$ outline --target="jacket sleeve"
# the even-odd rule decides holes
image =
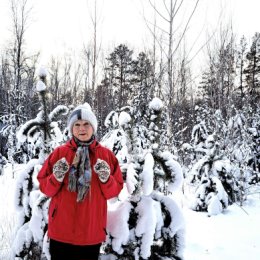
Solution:
[[[53,166],[58,159],[58,153],[59,155],[58,149],[57,149],[53,151],[45,161],[42,167],[37,176],[37,178],[39,182],[39,187],[42,193],[43,192],[46,196],[51,197],[52,197],[57,194],[57,193],[61,187],[62,183],[61,183],[58,181],[57,181],[52,172],[52,170]]]
[[[118,196],[123,187],[124,182],[123,179],[122,173],[117,159],[113,153],[111,151],[110,156],[110,170],[111,168],[110,176],[107,182],[105,183],[100,183],[103,194],[106,199],[110,199],[114,197]]]

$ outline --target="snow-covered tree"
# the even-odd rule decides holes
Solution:
[[[10,115],[1,117],[4,124],[4,127],[1,129],[0,134],[6,139],[6,143],[7,157],[8,161],[14,166],[15,160],[14,160],[16,152],[15,149],[15,138],[16,120],[14,114],[10,114]]]
[[[114,111],[109,114],[107,118],[106,123],[110,130],[102,140],[103,144],[113,150],[119,161],[125,181],[125,185],[117,200],[110,201],[109,205],[108,222],[108,232],[107,241],[104,247],[104,253],[100,259],[125,259],[130,260],[155,259],[182,259],[184,243],[184,220],[179,205],[178,200],[175,200],[181,189],[183,178],[181,167],[172,153],[167,150],[167,141],[165,121],[165,113],[162,101],[157,98],[155,98],[146,104],[146,109],[138,110],[138,107],[124,107],[118,112]]]
[[[192,209],[200,211],[208,211],[209,215],[217,214],[223,211],[228,205],[228,204],[236,201],[238,197],[238,182],[236,176],[239,174],[234,170],[234,166],[229,159],[225,150],[226,146],[230,143],[227,140],[227,127],[224,119],[222,116],[221,110],[217,110],[213,113],[204,109],[202,106],[196,108],[197,116],[197,124],[193,127],[191,144],[185,144],[184,148],[188,151],[190,165],[186,169],[187,182],[192,183],[195,187],[195,198],[191,205]]]
[[[225,194],[222,190],[221,184],[228,197],[228,203],[231,204],[236,202],[240,202],[240,206],[245,201],[250,190],[250,185],[258,182],[259,176],[257,172],[257,165],[259,153],[257,149],[258,145],[257,143],[259,123],[257,117],[253,112],[249,104],[241,110],[237,110],[235,106],[231,106],[228,111],[228,115],[232,116],[224,118],[220,109],[210,112],[204,113],[205,111],[202,107],[196,108],[197,116],[197,124],[193,127],[191,143],[182,145],[182,156],[185,155],[183,160],[184,164],[183,167],[188,185],[193,185],[197,189],[192,207],[195,210],[207,211],[210,203],[209,198],[212,198],[212,192],[218,195],[224,206],[214,213],[220,212],[224,209],[226,198],[223,199],[219,194]],[[217,187],[221,187],[218,192]]]
[[[252,117],[251,127],[249,127],[248,132],[250,133],[251,139],[253,142],[251,148],[251,153],[250,157],[248,161],[248,166],[250,167],[251,173],[251,179],[249,183],[250,184],[256,184],[260,182],[260,144],[259,146],[260,140],[260,107],[258,106],[256,114]]]
[[[183,143],[179,150],[179,154],[182,159],[182,167],[184,171],[184,176],[186,177],[191,169],[192,165],[194,165],[204,154],[205,146],[205,142],[210,133],[209,126],[209,118],[211,118],[210,112],[208,108],[203,105],[199,106],[195,106],[195,124],[192,129],[191,134],[191,139],[190,143]]]
[[[206,140],[204,148],[200,148],[201,153],[205,153],[193,166],[190,172],[189,177],[190,181],[197,184],[194,201],[192,201],[191,206],[192,209],[198,211],[207,211],[209,215],[213,215],[221,213],[228,205],[230,203],[237,201],[239,197],[239,188],[238,179],[239,175],[232,164],[230,160],[226,157],[224,152],[220,148],[219,144],[216,141],[214,135],[209,135]]]
[[[49,203],[49,199],[41,193],[38,186],[38,182],[36,177],[48,153],[63,141],[62,138],[62,133],[56,120],[62,115],[68,113],[68,108],[64,106],[59,106],[50,113],[48,112],[46,100],[46,70],[40,70],[39,75],[40,79],[36,87],[41,99],[42,106],[36,118],[28,121],[23,125],[21,127],[17,133],[17,138],[19,141],[19,145],[27,144],[30,153],[33,157],[25,166],[23,171],[17,176],[17,184],[15,197],[15,201],[18,214],[18,220],[16,236],[13,245],[13,252],[16,258],[15,259],[31,260],[34,259],[46,259],[44,253],[42,252],[44,236],[47,229],[48,218],[47,217],[47,210]]]
[[[4,119],[4,128],[0,135],[7,139],[6,145],[7,153],[5,156],[12,165],[16,162],[21,163],[19,151],[16,151],[16,139],[15,135],[18,127],[34,115],[35,109],[33,85],[35,85],[35,65],[39,57],[38,53],[28,53],[26,46],[26,35],[32,16],[32,7],[28,0],[9,0],[10,10],[10,15],[11,27],[8,29],[11,33],[11,37],[5,48],[1,50],[0,73],[0,104],[0,120]]]
[[[6,165],[7,161],[5,157],[0,153],[0,177],[2,174],[4,165]]]
[[[242,204],[246,199],[250,184],[256,184],[259,180],[259,162],[258,164],[259,156],[259,116],[256,115],[250,118],[251,111],[250,106],[241,111],[239,110],[235,110],[235,114],[229,119],[228,126],[228,135],[229,143],[227,147],[227,151],[229,156],[236,168],[239,174],[238,181],[239,181],[240,199],[240,204]]]

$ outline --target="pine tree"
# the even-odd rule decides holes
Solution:
[[[230,141],[227,149],[229,156],[236,168],[237,174],[237,179],[239,183],[239,192],[240,194],[237,200],[239,199],[241,206],[246,199],[250,189],[250,185],[255,184],[259,181],[259,116],[252,113],[253,109],[250,104],[244,107],[243,111],[239,110],[235,110],[234,116],[229,119],[228,130],[228,138]]]
[[[181,167],[174,156],[169,152],[166,133],[165,118],[166,117],[162,102],[158,99],[154,98],[146,105],[146,109],[138,110],[138,107],[127,107],[123,108],[118,112],[114,111],[109,114],[106,123],[112,130],[102,139],[104,144],[114,151],[119,161],[125,181],[125,187],[119,196],[119,200],[111,201],[109,205],[107,242],[104,248],[104,253],[100,259],[126,259],[130,260],[139,259],[162,259],[163,257],[171,259],[182,259],[182,255],[184,240],[184,220],[178,204],[174,199],[172,195],[179,191],[182,184],[183,177]],[[144,108],[142,100],[134,100],[138,103]]]
[[[248,63],[247,67],[244,69],[244,73],[246,77],[247,86],[248,88],[248,92],[251,97],[251,101],[255,101],[259,100],[259,94],[260,82],[259,78],[260,70],[260,33],[255,33],[250,49],[246,56]]]
[[[192,133],[192,138],[190,146],[186,145],[190,152],[191,159],[189,160],[190,166],[187,170],[187,176],[186,180],[196,186],[195,198],[192,207],[194,210],[207,211],[211,214],[218,214],[229,205],[240,200],[243,193],[241,190],[240,179],[240,173],[238,165],[236,164],[232,153],[240,147],[235,145],[233,136],[231,134],[235,128],[227,123],[219,109],[214,112],[201,107],[196,108],[197,113],[197,123],[194,127]]]
[[[13,250],[16,257],[15,259],[34,260],[46,259],[47,256],[42,252],[44,236],[47,229],[48,218],[47,215],[47,210],[49,203],[49,199],[40,192],[36,177],[48,153],[56,147],[62,141],[62,134],[56,120],[63,114],[68,114],[68,108],[64,106],[59,106],[50,113],[48,111],[46,96],[46,70],[41,70],[39,75],[40,79],[37,86],[42,105],[36,118],[29,121],[22,125],[17,134],[19,142],[22,146],[26,141],[31,150],[30,153],[33,157],[26,165],[24,169],[17,178],[16,204],[18,213],[18,223],[16,235],[13,245]]]
[[[133,103],[137,103],[141,100],[145,101],[143,102],[145,107],[150,99],[151,94],[154,90],[154,86],[152,83],[153,74],[152,76],[152,69],[150,61],[145,53],[141,52],[135,61],[130,56],[128,64],[124,64],[124,62],[119,60],[124,59],[120,56],[126,56],[129,50],[125,47],[120,45],[109,57],[109,66],[106,68],[104,78],[101,83],[97,88],[95,94],[95,102],[94,106],[96,109],[99,125],[99,130],[98,132],[99,136],[102,136],[109,130],[105,128],[104,124],[106,117],[111,110],[119,111],[118,100],[118,81],[120,77],[115,75],[122,74],[126,80],[124,84],[124,90],[126,101],[125,99],[124,105],[130,105]],[[115,65],[117,58],[120,64],[122,63],[121,68]],[[136,104],[132,107],[138,107],[138,105]],[[122,55],[118,55],[121,51]],[[118,71],[121,70],[120,74]]]
[[[250,178],[249,184],[256,184],[260,182],[260,144],[259,146],[260,140],[260,108],[259,105],[256,111],[256,114],[251,117],[251,127],[249,127],[248,131],[251,137],[252,142],[251,147],[251,153],[248,160],[248,167],[249,165],[251,180]]]
[[[104,77],[106,78],[102,80],[101,84],[98,85],[96,90],[95,93],[95,97],[94,102],[95,100],[94,106],[96,110],[97,117],[98,123],[98,135],[102,137],[105,133],[106,132],[106,128],[104,124],[106,118],[110,111],[113,106],[113,98],[111,86],[110,86],[108,78]]]
[[[209,135],[206,140],[204,146],[206,148],[200,148],[200,152],[205,154],[194,164],[192,168],[189,176],[190,180],[197,183],[197,186],[195,194],[195,198],[191,205],[191,209],[198,211],[207,211],[209,215],[213,215],[218,214],[224,210],[228,205],[230,196],[233,196],[233,191],[236,190],[235,184],[232,175],[232,167],[230,162],[219,149],[219,144],[215,140],[213,135]]]
[[[133,74],[132,76],[133,71],[132,64],[133,66],[133,61],[132,57],[133,51],[128,49],[126,45],[121,44],[111,53],[107,59],[109,63],[105,69],[107,72],[107,77],[111,86],[112,86],[113,91],[114,105],[113,110],[118,109],[123,106],[127,105],[129,94],[131,90],[130,88],[132,80]]]

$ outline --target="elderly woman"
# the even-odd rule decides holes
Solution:
[[[105,240],[106,236],[107,200],[118,195],[123,187],[123,180],[121,171],[117,160],[114,154],[108,149],[104,147],[96,140],[95,135],[97,128],[97,121],[96,117],[89,106],[87,104],[76,107],[69,117],[68,122],[68,127],[73,137],[67,143],[56,148],[49,156],[43,165],[38,175],[38,180],[40,184],[40,190],[45,194],[51,198],[49,209],[48,230],[48,236],[50,239],[50,248],[51,260],[94,260],[98,259],[101,243]]]

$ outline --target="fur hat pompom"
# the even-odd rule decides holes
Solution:
[[[92,126],[94,131],[94,135],[97,131],[97,119],[90,106],[88,103],[84,103],[83,105],[80,105],[75,108],[72,112],[68,119],[68,123],[67,125],[69,129],[70,133],[72,133],[72,128],[74,124],[77,120],[85,120],[89,122]]]

